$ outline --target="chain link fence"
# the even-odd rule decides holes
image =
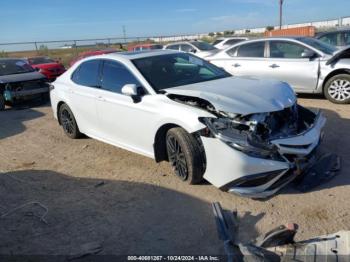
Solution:
[[[199,34],[195,35],[160,36],[146,37],[123,37],[91,39],[64,40],[50,41],[19,42],[7,43],[0,43],[0,57],[5,57],[26,58],[36,56],[48,56],[62,63],[66,66],[73,60],[84,52],[89,51],[112,49],[118,51],[122,51],[127,50],[128,46],[141,43],[150,43],[165,44],[170,42],[202,39],[209,36],[206,34]]]

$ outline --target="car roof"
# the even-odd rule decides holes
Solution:
[[[164,50],[161,49],[157,50],[150,50],[138,51],[118,52],[95,56],[93,57],[100,58],[119,58],[129,60],[137,59],[142,58],[150,57],[154,56],[170,54],[179,53],[179,51],[171,50]]]

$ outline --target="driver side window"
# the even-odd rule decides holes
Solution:
[[[307,48],[301,45],[294,43],[290,42],[278,41],[270,41],[270,57],[273,58],[281,58],[294,59],[303,58],[302,54]]]
[[[141,86],[139,82],[129,70],[123,65],[119,63],[114,61],[110,61],[106,60],[103,64],[102,77],[102,89],[121,94],[121,90],[124,85],[129,84],[136,84],[137,86]]]
[[[190,52],[194,50],[195,49],[191,46],[186,44],[182,44],[181,46],[180,44],[180,50],[186,52]]]

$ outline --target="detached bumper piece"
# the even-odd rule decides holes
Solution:
[[[336,176],[341,167],[341,162],[340,157],[334,154],[325,154],[320,157],[315,163],[306,169],[299,179],[296,180],[296,188],[302,192],[306,192],[330,180],[335,176]]]
[[[222,209],[220,203],[213,203],[212,206],[217,227],[219,237],[224,243],[227,261],[250,261],[254,262],[267,261],[274,261],[293,262],[298,261],[302,262],[313,261],[349,261],[350,255],[350,231],[341,231],[337,233],[323,236],[315,237],[311,239],[299,242],[294,242],[294,236],[296,235],[298,227],[296,224],[290,223],[286,225],[282,225],[275,228],[267,233],[248,243],[243,244],[238,238],[239,221],[237,211],[232,212]]]

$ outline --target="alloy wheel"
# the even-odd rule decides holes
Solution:
[[[343,101],[349,99],[350,99],[350,82],[349,80],[341,79],[337,79],[333,81],[329,87],[328,90],[329,95],[334,99],[339,101]]]
[[[73,118],[71,114],[68,110],[64,109],[63,109],[61,113],[61,123],[63,128],[65,132],[69,134],[73,134],[74,132],[74,122]]]
[[[167,149],[168,153],[169,161],[175,173],[178,177],[184,181],[188,178],[188,173],[187,162],[185,156],[185,155],[182,150],[181,146],[178,141],[175,137],[171,135],[167,137]]]

